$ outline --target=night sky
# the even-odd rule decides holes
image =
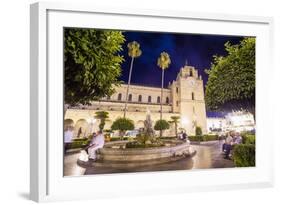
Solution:
[[[123,46],[123,51],[120,53],[124,56],[125,61],[122,65],[122,75],[120,79],[126,83],[128,79],[129,69],[131,59],[128,54],[127,44],[132,41],[137,41],[140,45],[142,51],[142,55],[139,58],[135,59],[132,74],[131,83],[150,86],[161,87],[161,70],[157,65],[157,59],[162,51],[169,53],[172,62],[171,63],[169,68],[165,70],[165,77],[164,86],[167,87],[169,82],[175,80],[180,68],[184,66],[187,60],[188,65],[194,66],[199,72],[203,79],[205,85],[207,81],[207,76],[204,72],[204,69],[209,69],[214,55],[225,55],[224,45],[228,40],[233,44],[237,44],[243,37],[231,36],[208,35],[192,34],[187,34],[148,32],[132,32],[126,31],[124,33],[126,41]]]

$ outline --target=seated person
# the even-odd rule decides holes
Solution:
[[[94,160],[95,162],[96,158],[96,152],[98,149],[103,147],[104,145],[105,139],[104,141],[104,136],[101,131],[98,131],[97,135],[93,137],[93,138],[88,148],[89,160]]]
[[[233,144],[241,144],[242,142],[242,138],[239,132],[236,132],[235,134],[235,138],[233,142]]]

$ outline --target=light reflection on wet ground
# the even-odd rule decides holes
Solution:
[[[162,164],[142,167],[126,169],[107,168],[101,167],[95,167],[83,168],[77,165],[77,160],[80,154],[80,153],[67,154],[65,157],[64,166],[64,176],[75,176],[96,174],[117,173],[139,172],[150,171],[157,171],[180,170],[200,169],[213,168],[223,168],[234,167],[233,161],[224,159],[221,153],[221,143],[217,141],[213,141],[211,142],[205,142],[198,145],[192,145],[193,149],[197,150],[197,154],[192,158],[186,158],[178,161]]]

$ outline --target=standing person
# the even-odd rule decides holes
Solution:
[[[232,131],[227,137],[225,141],[225,144],[223,146],[225,153],[225,159],[230,159],[229,155],[231,150],[231,148],[233,141],[233,137],[234,133]]]
[[[73,131],[69,129],[67,129],[64,133],[64,152],[65,154],[67,149],[68,149],[72,142],[73,135]]]
[[[82,133],[82,129],[83,128],[79,127],[77,135],[77,138],[79,138]]]
[[[89,156],[89,160],[94,160],[95,162],[96,158],[96,152],[98,149],[103,147],[104,145],[104,136],[101,131],[98,131],[97,136],[93,138],[90,145],[88,149]]]
[[[182,140],[186,141],[188,136],[187,136],[186,132],[183,132],[182,136]]]

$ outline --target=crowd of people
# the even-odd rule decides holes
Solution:
[[[222,152],[223,152],[225,156],[224,158],[227,159],[232,159],[230,158],[231,154],[231,150],[233,149],[234,145],[239,144],[243,143],[242,142],[242,138],[239,132],[235,132],[233,131],[228,133],[227,134],[227,135],[225,139],[225,141],[222,146]]]

